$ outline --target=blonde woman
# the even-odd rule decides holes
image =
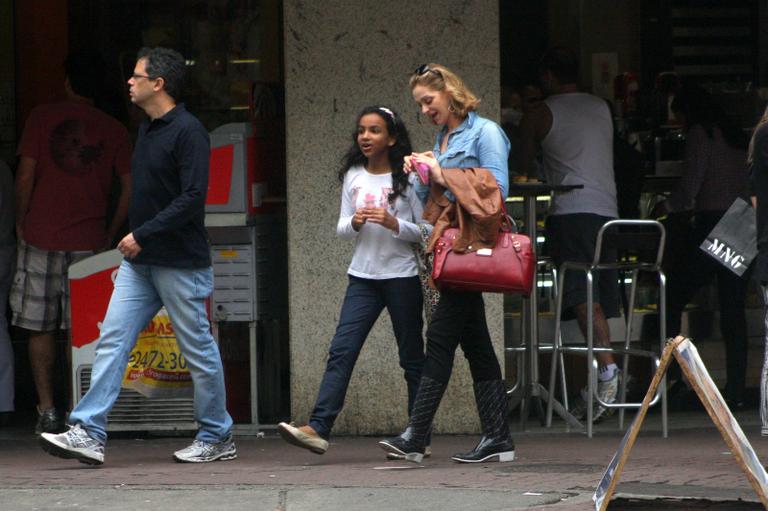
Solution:
[[[478,115],[475,110],[480,101],[467,87],[461,78],[445,67],[437,64],[424,64],[415,71],[410,80],[411,93],[422,114],[430,119],[439,128],[433,150],[406,156],[404,170],[410,173],[418,163],[429,166],[429,186],[424,185],[416,190],[423,197],[429,195],[424,217],[433,221],[450,217],[455,227],[457,206],[472,206],[466,202],[481,195],[485,201],[494,201],[497,210],[486,216],[472,217],[471,225],[462,225],[462,236],[465,228],[471,245],[483,242],[478,238],[479,226],[497,233],[503,197],[507,194],[509,141],[499,125]],[[507,421],[507,404],[506,389],[486,324],[482,293],[444,290],[427,330],[427,357],[407,429],[397,437],[382,440],[379,445],[389,453],[417,463],[423,459],[433,419],[451,375],[456,348],[460,345],[469,363],[484,436],[470,452],[453,455],[452,459],[459,462],[511,461],[514,457],[514,446]],[[437,222],[427,250],[432,249],[442,230]],[[495,178],[495,186],[481,186],[481,182],[494,184],[488,173]]]

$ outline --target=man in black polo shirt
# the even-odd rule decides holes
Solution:
[[[124,256],[97,346],[89,390],[69,415],[70,430],[58,435],[44,433],[40,445],[50,454],[91,464],[103,464],[107,415],[118,396],[128,357],[139,333],[163,305],[167,308],[182,353],[186,359],[194,384],[195,418],[201,428],[191,446],[174,453],[174,458],[181,462],[205,462],[237,458],[231,432],[232,420],[225,408],[225,389],[220,354],[211,334],[204,301],[212,293],[213,279],[209,248],[204,227],[204,206],[208,180],[209,140],[207,132],[198,120],[177,102],[185,75],[185,60],[177,51],[161,48],[144,48],[139,53],[133,76],[129,80],[131,100],[149,115],[140,127],[132,161],[133,186],[129,214],[131,232],[120,241],[118,248]]]

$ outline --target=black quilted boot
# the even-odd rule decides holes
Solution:
[[[428,377],[422,377],[412,410],[410,420],[406,430],[398,436],[386,439],[379,442],[380,447],[389,453],[396,454],[411,462],[420,463],[424,456],[426,443],[430,432],[433,419],[438,408],[447,384],[438,382]]]
[[[476,447],[471,452],[456,454],[451,458],[455,461],[465,463],[478,463],[490,461],[508,462],[514,460],[514,453],[515,447],[511,436],[507,419],[508,411],[508,402],[504,380],[490,380],[474,383],[474,389],[483,435]]]

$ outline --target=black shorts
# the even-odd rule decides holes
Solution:
[[[566,261],[588,263],[593,260],[597,235],[600,228],[608,221],[614,219],[594,214],[581,213],[549,216],[546,221],[546,251],[558,268]],[[596,270],[592,273],[594,278],[593,293],[593,301],[601,305],[605,317],[620,317],[618,298],[618,272],[614,270]],[[573,317],[571,310],[573,306],[587,303],[586,274],[580,270],[569,270],[566,274],[563,291],[563,319],[569,319]],[[615,251],[603,248],[603,260],[613,260],[616,256]]]

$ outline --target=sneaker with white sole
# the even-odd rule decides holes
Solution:
[[[201,463],[231,460],[237,458],[237,454],[235,444],[231,434],[227,438],[219,442],[211,443],[195,439],[191,445],[174,453],[173,457],[177,462],[188,463]]]
[[[104,444],[90,436],[85,429],[78,424],[74,424],[65,432],[60,434],[44,433],[40,434],[40,444],[44,451],[54,456],[66,459],[75,459],[83,463],[91,465],[101,465],[104,461]]]
[[[618,369],[610,380],[602,381],[598,381],[597,392],[601,400],[607,403],[614,403],[616,400],[620,379],[620,372]],[[580,392],[576,399],[574,400],[574,404],[570,411],[571,414],[579,420],[585,420],[587,413],[587,391],[585,386]],[[609,417],[614,413],[615,408],[607,408],[594,401],[593,422]]]
[[[277,428],[280,435],[285,441],[291,444],[308,450],[316,454],[323,454],[327,451],[329,443],[324,439],[311,427],[307,425],[301,427],[297,427],[293,424],[280,422]]]

